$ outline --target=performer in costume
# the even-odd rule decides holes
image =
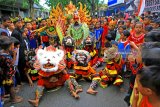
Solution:
[[[90,94],[96,94],[93,92],[98,92],[96,91],[95,90],[95,89],[99,83],[102,88],[106,88],[109,84],[113,83],[114,85],[119,86],[123,83],[122,77],[120,76],[123,62],[122,57],[118,52],[118,51],[115,47],[111,47],[104,51],[104,59],[106,62],[107,63],[105,68],[104,69],[100,71],[96,74],[98,78],[99,79],[93,79],[92,84],[94,84],[95,87],[91,87],[89,88],[90,92]]]
[[[61,46],[59,37],[57,35],[51,36],[53,35],[49,36],[49,44],[53,46],[53,47],[60,48],[60,46]]]
[[[94,48],[94,38],[89,36],[84,40],[83,46],[84,44],[84,50],[88,51],[90,54],[91,58],[90,62],[90,66],[94,68],[95,69],[100,66],[103,62],[103,59],[99,57],[97,52]]]
[[[27,72],[25,72],[29,82],[30,86],[33,86],[33,81],[39,80],[38,79],[38,71],[35,69],[34,69],[33,65],[35,61],[35,57],[36,55],[34,50],[29,50],[31,51],[27,51],[25,52],[26,58],[26,64],[25,71]]]
[[[71,36],[67,36],[63,38],[63,42],[62,42],[65,50],[66,52],[66,60],[67,68],[69,68],[69,69],[73,67],[74,64],[72,60],[72,53],[74,50],[74,46],[75,46],[73,38]]]
[[[81,3],[80,4],[79,2],[80,6],[79,10],[77,10],[75,9],[74,13],[70,14],[71,15],[72,15],[74,21],[75,22],[71,24],[68,29],[67,34],[72,36],[75,42],[75,46],[78,48],[82,49],[82,45],[81,45],[83,41],[89,34],[89,29],[87,25],[87,24],[90,20],[90,15],[88,15],[88,11],[86,9],[86,5],[84,5],[84,9]]]
[[[71,78],[75,78],[76,81],[77,79],[77,81],[81,79],[83,79],[87,81],[91,81],[99,79],[97,75],[96,76],[96,71],[91,67],[89,62],[91,57],[89,53],[90,52],[88,52],[84,50],[76,50],[74,51],[73,52],[73,56],[72,58],[74,62],[74,67],[75,73],[71,76],[74,76]],[[88,88],[87,93],[93,94],[97,93],[97,91],[91,92],[90,93],[90,88],[92,88],[96,87],[94,83],[92,82],[89,89]],[[77,84],[79,83],[74,82],[74,79],[73,80],[71,79],[75,87],[77,87],[80,89],[77,91],[81,92],[82,91],[82,87],[79,85]]]
[[[84,37],[84,31],[82,25],[79,21],[79,18],[78,13],[77,11],[74,15],[74,23],[73,25],[72,23],[68,29],[68,35],[70,35],[74,38],[76,47],[79,48],[81,48],[78,46],[80,46]]]
[[[62,42],[62,40],[64,36],[66,30],[65,26],[66,20],[66,16],[65,18],[63,10],[60,8],[60,4],[59,4],[55,7],[57,8],[53,8],[50,13],[50,15],[48,19],[46,19],[47,24],[41,28],[33,31],[34,32],[40,33],[40,35],[46,40],[44,41],[48,41],[46,47],[47,45],[48,47],[48,43],[49,41],[49,45],[53,45],[55,47],[59,47]]]
[[[118,49],[116,47],[112,47],[110,48],[106,50],[105,50],[104,54],[104,58],[106,61],[107,62],[105,70],[109,69],[108,70],[108,72],[111,76],[113,72],[114,76],[115,74],[115,79],[114,77],[112,82],[115,82],[112,84],[117,85],[118,85],[118,86],[122,84],[123,83],[122,76],[121,78],[120,74],[121,76],[122,66],[124,63],[122,56],[119,52],[118,54]]]
[[[42,97],[44,89],[48,89],[55,88],[59,86],[63,86],[66,81],[67,83],[67,84],[73,97],[78,98],[79,98],[78,94],[76,93],[76,89],[72,83],[71,78],[70,80],[70,75],[67,74],[65,63],[64,58],[65,60],[65,52],[61,49],[57,49],[52,46],[50,46],[43,49],[40,46],[36,51],[36,59],[37,59],[34,65],[35,68],[38,69],[39,79],[37,84],[37,88],[34,100],[29,100],[29,102],[35,106],[38,106],[40,98]]]

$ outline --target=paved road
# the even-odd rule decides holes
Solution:
[[[78,82],[83,86],[83,92],[79,94],[81,99],[77,100],[70,96],[69,92],[66,86],[64,86],[58,90],[54,92],[46,92],[43,98],[41,99],[39,107],[127,107],[126,103],[123,101],[124,95],[125,97],[125,92],[120,92],[119,88],[111,85],[107,88],[104,89],[100,87],[97,88],[98,92],[98,94],[96,95],[90,95],[86,93],[87,90],[90,84],[90,83],[83,81]],[[28,84],[26,84],[22,87],[21,91],[18,94],[22,96],[24,99],[24,101],[22,103],[13,105],[15,107],[33,107],[28,103],[28,99],[30,98],[34,98],[34,94],[36,87],[29,87]],[[10,107],[11,105],[12,104],[8,103],[3,107]],[[126,80],[124,84],[128,84],[128,80]],[[125,85],[124,85],[125,87],[127,86]]]

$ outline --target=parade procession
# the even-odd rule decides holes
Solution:
[[[41,17],[34,18],[28,17],[3,15],[4,12],[0,12],[1,19],[0,28],[0,107],[160,107],[160,12],[158,8],[150,11],[146,4],[150,4],[150,6],[154,4],[154,0],[150,1],[144,0],[106,0],[108,4],[107,11],[103,12],[99,10],[93,14],[93,10],[100,9],[104,6],[105,0],[101,0],[103,1],[99,7],[93,6],[91,11],[87,3],[79,2],[80,0],[76,2],[66,0],[67,4],[63,5],[60,1],[47,12],[49,12],[48,17],[43,18]],[[126,8],[123,4],[118,9],[114,4],[111,9],[110,6],[114,1],[126,3]],[[88,0],[91,4],[94,0]],[[133,9],[135,5],[135,10]],[[125,8],[125,13],[123,10]]]

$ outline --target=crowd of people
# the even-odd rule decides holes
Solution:
[[[89,35],[85,40],[91,39],[93,43],[93,48],[87,48],[87,50],[83,41],[81,46],[75,44],[74,49],[83,49],[88,51],[92,49],[91,56],[94,54],[97,55],[98,61],[100,63],[94,62],[93,67],[96,70],[97,67],[104,62],[108,64],[108,61],[104,61],[105,58],[109,57],[114,57],[113,63],[117,63],[115,56],[110,56],[118,51],[122,57],[122,67],[120,73],[121,79],[130,77],[129,88],[126,96],[124,100],[129,106],[136,107],[160,107],[160,64],[160,24],[160,17],[153,13],[149,12],[145,12],[140,17],[135,14],[128,16],[123,15],[125,14],[119,13],[118,15],[106,17],[98,17],[100,18],[93,17],[88,24],[89,30]],[[24,99],[20,96],[16,96],[16,92],[20,91],[23,83],[29,81],[29,85],[33,86],[33,81],[37,80],[37,72],[33,67],[29,65],[29,60],[28,54],[34,54],[30,56],[35,56],[34,50],[40,46],[47,47],[51,45],[58,48],[61,46],[65,47],[64,44],[61,44],[60,39],[57,34],[52,38],[45,32],[38,32],[38,30],[48,25],[47,19],[25,21],[24,19],[18,18],[13,21],[9,16],[4,16],[2,19],[2,23],[0,26],[0,82],[1,96],[2,100],[9,97],[12,103],[19,103]],[[69,61],[67,59],[67,67],[72,70],[71,64],[68,64]],[[29,74],[29,70],[35,73],[33,78]],[[92,94],[97,92],[91,89],[87,91]],[[105,78],[101,86],[106,87]],[[74,20],[71,20],[68,25],[75,23]],[[105,56],[109,51],[109,55]],[[107,69],[113,69],[112,67]],[[72,33],[70,36],[73,37]],[[67,30],[66,32],[67,37]],[[53,41],[50,40],[53,39]]]

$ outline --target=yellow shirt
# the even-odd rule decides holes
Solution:
[[[139,107],[140,101],[141,103],[142,97],[143,97],[141,93],[139,93],[139,94],[138,107]],[[132,91],[132,94],[130,100],[130,104],[132,105],[134,93],[134,91]],[[136,81],[135,79],[135,81],[134,87],[135,89],[138,85]]]

